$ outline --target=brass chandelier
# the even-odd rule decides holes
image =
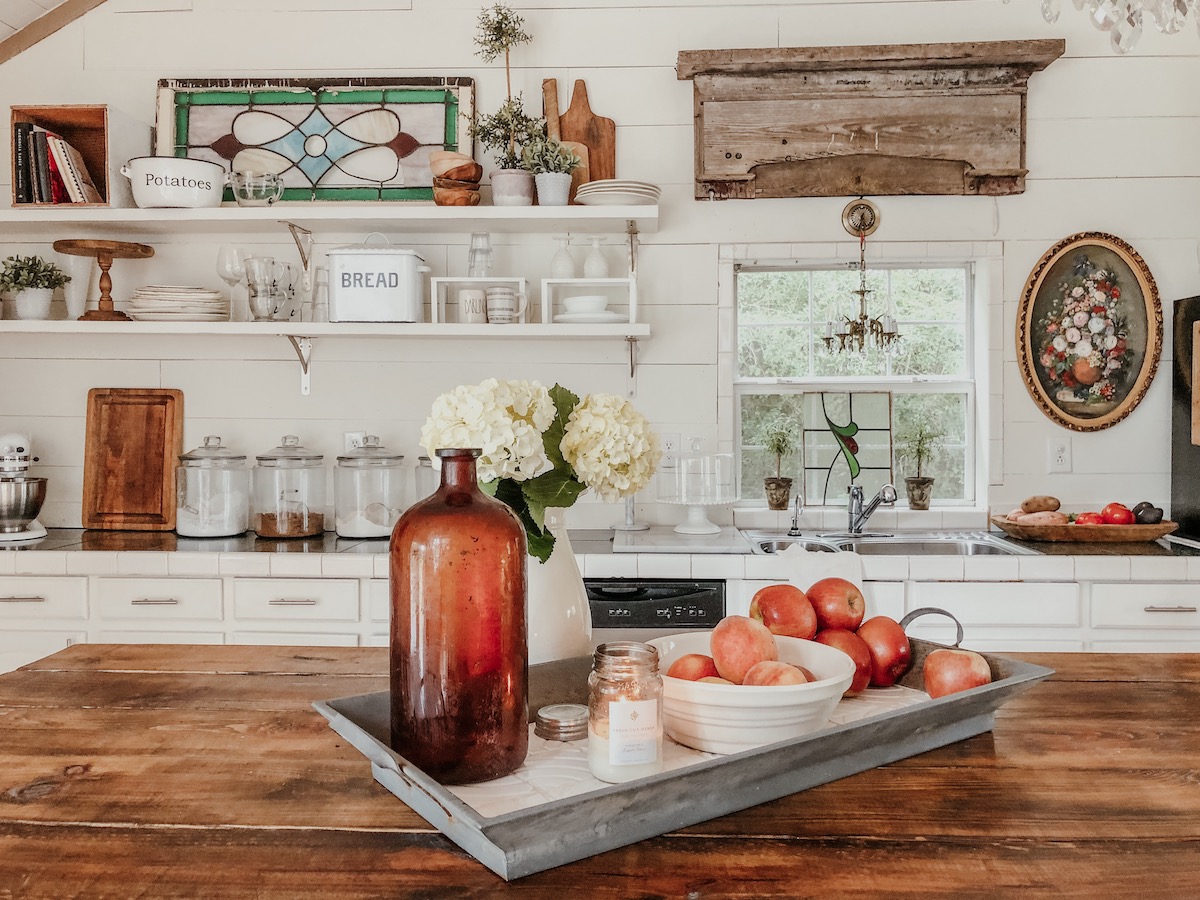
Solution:
[[[859,271],[860,277],[859,288],[851,292],[857,296],[858,312],[854,318],[841,314],[840,309],[835,311],[834,318],[826,322],[823,340],[827,352],[862,352],[868,343],[884,351],[893,350],[901,337],[898,330],[892,309],[874,318],[867,311],[868,296],[874,292],[866,284],[865,244],[867,236],[875,231],[880,221],[879,210],[870,201],[860,198],[847,205],[843,211],[842,222],[847,232],[859,238],[860,247]]]

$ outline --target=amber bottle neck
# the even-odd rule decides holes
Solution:
[[[477,487],[476,454],[463,452],[450,455],[441,456],[441,487],[457,490],[469,490]]]

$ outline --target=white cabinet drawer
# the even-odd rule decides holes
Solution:
[[[1200,585],[1183,583],[1142,584],[1136,583],[1094,583],[1091,587],[1091,623],[1096,628],[1144,628],[1159,629],[1200,628]]]
[[[25,631],[15,630],[0,631],[0,673],[8,672],[63,649],[73,644],[86,642],[85,632],[38,630]]]
[[[0,620],[19,619],[85,619],[87,615],[87,579],[80,577],[42,577],[4,576],[0,579]]]
[[[996,626],[1011,625],[1041,627],[1079,626],[1081,622],[1078,588],[1074,583],[972,582],[918,582],[912,584],[908,604],[908,611],[924,607],[936,607],[950,612],[965,626]],[[936,622],[940,617],[930,616],[916,620],[922,624]]]
[[[373,579],[367,582],[367,605],[370,622],[390,622],[390,595],[388,579]]]
[[[904,609],[905,586],[903,582],[864,582],[863,591],[865,602],[865,614],[864,619],[879,615],[885,615],[898,621],[903,617]]]
[[[122,620],[172,622],[187,620],[206,621],[220,621],[222,617],[222,585],[220,579],[158,578],[113,578],[101,577],[96,581],[96,609],[105,620]]]
[[[234,612],[238,620],[295,621],[359,621],[358,581],[342,579],[238,579],[233,582]]]
[[[278,632],[243,632],[234,632],[231,642],[236,645],[316,646],[330,646],[351,647],[359,645],[357,634]]]

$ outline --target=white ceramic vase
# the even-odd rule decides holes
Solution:
[[[583,581],[565,526],[565,510],[557,508],[546,508],[546,525],[555,538],[554,548],[548,560],[543,564],[531,556],[528,560],[528,595],[527,612],[529,665],[577,656],[586,656],[592,654],[590,610]]]
[[[67,311],[66,316],[68,320],[78,320],[86,312],[88,300],[91,295],[91,286],[93,273],[96,268],[96,258],[66,254],[60,254],[60,266],[72,279],[62,288]]]
[[[49,318],[53,289],[49,288],[27,288],[14,294],[14,307],[16,319],[33,320],[43,320]]]
[[[567,206],[571,182],[571,173],[539,173],[534,176],[536,187],[539,206]]]
[[[524,169],[501,169],[491,172],[492,201],[494,206],[531,206],[533,202],[534,182],[532,174]]]

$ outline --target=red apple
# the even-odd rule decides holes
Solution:
[[[889,617],[880,615],[867,620],[859,628],[856,633],[868,646],[872,659],[872,671],[871,682],[872,686],[887,687],[893,685],[911,666],[911,648],[908,638],[899,624]]]
[[[923,668],[924,688],[931,698],[936,698],[960,691],[991,683],[992,679],[989,665],[981,655],[972,651],[959,649],[935,649],[926,656]]]
[[[855,664],[855,673],[849,687],[842,696],[855,696],[862,692],[870,683],[872,671],[872,658],[870,648],[855,632],[843,629],[827,629],[817,633],[816,641],[838,649],[849,655]]]
[[[763,661],[752,667],[746,674],[743,680],[742,685],[767,686],[806,684],[813,679],[808,678],[805,669],[780,661]]]
[[[1113,524],[1122,525],[1135,524],[1136,518],[1130,509],[1118,502],[1112,502],[1103,507],[1100,513],[1105,524]]]
[[[737,684],[741,683],[747,671],[754,665],[765,660],[778,660],[778,651],[774,636],[762,622],[744,616],[732,615],[721,619],[713,630],[710,640],[710,648],[719,676]]]
[[[821,580],[812,585],[805,593],[815,612],[819,631],[826,629],[843,629],[854,632],[862,624],[865,612],[865,601],[861,590],[851,582],[842,578],[830,577]]]
[[[695,653],[691,653],[682,656],[673,662],[666,672],[668,676],[691,681],[697,681],[706,677],[719,675],[713,658],[707,655]]]
[[[817,630],[817,616],[804,591],[790,584],[783,583],[766,586],[755,593],[750,604],[750,617],[759,620],[774,634],[789,636],[809,640],[813,638]]]

